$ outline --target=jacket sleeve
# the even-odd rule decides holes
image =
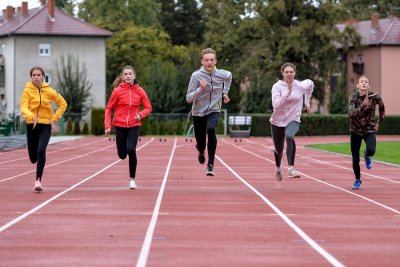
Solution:
[[[195,101],[197,97],[201,90],[199,81],[198,80],[195,74],[196,73],[193,73],[190,80],[188,87],[188,90],[186,96],[186,101],[189,103],[191,103]]]
[[[232,73],[228,71],[224,71],[226,72],[226,76],[224,84],[223,92],[224,94],[228,94],[228,92],[229,92],[232,81]]]
[[[380,97],[376,100],[378,100],[379,111],[379,115],[378,124],[380,124],[383,120],[383,119],[385,116],[385,107],[382,99]]]
[[[279,86],[278,84],[274,84],[272,88],[272,103],[273,109],[277,109],[282,105],[285,103],[289,96],[288,94],[282,95],[281,96],[281,91]]]
[[[65,111],[67,107],[67,104],[65,100],[57,91],[53,90],[53,99],[58,106],[57,110],[56,111],[54,115],[53,113],[51,120],[55,122],[59,120],[61,118]]]
[[[354,98],[354,95],[351,95],[349,98],[348,114],[349,114],[350,119],[353,119],[359,116],[365,109],[366,108],[364,104],[362,104],[356,108],[356,102]]]
[[[305,98],[305,102],[306,104],[310,104],[310,101],[314,87],[314,84],[312,80],[307,79],[300,82],[303,88],[305,88],[305,94],[304,92]]]
[[[21,96],[20,103],[20,110],[27,123],[32,123],[33,120],[35,116],[29,109],[29,97],[30,99],[28,92],[25,90],[24,90]]]
[[[111,128],[111,126],[112,112],[117,101],[118,97],[118,90],[116,89],[114,89],[108,102],[105,109],[104,124],[105,129],[107,129]]]
[[[149,99],[146,93],[142,87],[141,90],[141,103],[143,108],[139,113],[141,119],[145,118],[146,117],[151,113],[152,109],[152,107]]]

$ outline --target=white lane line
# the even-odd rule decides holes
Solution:
[[[175,138],[174,143],[169,160],[167,167],[159,193],[157,199],[152,215],[152,217],[146,233],[146,234],[140,253],[136,266],[138,267],[142,267],[146,266],[147,261],[152,240],[159,213],[161,203],[165,188],[166,183],[169,173],[177,142],[177,138]]]
[[[4,225],[0,227],[0,233],[15,224],[32,214],[45,206],[63,195],[73,189],[85,182],[89,180],[112,166],[121,161],[122,160],[117,160],[94,174],[79,182],[65,190],[56,195],[42,203],[34,208],[18,217]]]
[[[116,161],[115,161],[92,175],[86,178],[65,190],[61,192],[40,204],[32,209],[0,227],[0,233],[32,214],[44,207],[48,204],[67,193],[68,192],[80,185],[84,183],[101,173],[108,169],[114,165],[121,161],[120,159]],[[151,139],[136,150],[139,150],[144,147],[148,144],[154,140],[152,139]]]
[[[302,172],[298,171],[300,174],[313,180],[329,186],[339,190],[358,197],[367,201],[373,204],[388,210],[394,213],[399,214],[400,214],[400,211],[390,207],[386,205],[376,201],[369,198],[353,192],[353,191],[348,190],[329,183],[321,180],[317,178],[312,177]],[[275,162],[269,159],[250,151],[233,144],[230,144],[241,150],[245,152],[253,155],[259,158],[275,164]],[[332,165],[339,168],[346,168],[344,167],[326,162],[320,161],[318,159],[318,162],[325,163],[329,165]],[[396,181],[390,180],[391,181],[395,182]]]
[[[346,170],[348,170],[352,172],[353,170],[350,168],[328,162],[319,160],[305,156],[299,155],[299,157],[314,161],[323,164],[328,165]],[[379,179],[391,182],[400,184],[400,181],[393,180],[389,178],[384,178],[386,177],[379,176],[364,172],[361,172],[361,174]],[[340,156],[339,154],[336,155]]]
[[[344,265],[333,256],[325,250],[319,245],[294,223],[270,201],[263,195],[240,176],[229,166],[218,156],[215,157],[228,169],[243,183],[255,193],[283,219],[298,235],[324,258],[335,267],[344,267]]]
[[[71,147],[67,147],[57,150],[49,151],[45,154],[49,155],[48,154],[56,153],[62,151],[75,149],[79,147],[86,146],[90,145],[94,143],[100,142],[100,140],[96,140],[88,143],[82,144],[80,144],[76,146]],[[26,156],[25,157],[21,157],[16,159],[9,160],[1,162],[0,163],[1,164],[3,164],[20,160],[28,159],[30,157]],[[26,152],[23,153],[26,154]],[[67,142],[69,142],[68,140]],[[24,150],[26,150],[25,148]],[[103,139],[102,140],[103,142]]]
[[[399,215],[400,215],[400,211],[390,207],[386,205],[374,200],[364,196],[357,194],[352,191],[342,188],[332,184],[328,183],[317,178],[315,178],[301,172],[298,172],[301,174],[306,177],[315,181],[326,185],[342,191],[353,195],[363,199],[373,204],[381,207]]]
[[[336,167],[341,169],[348,170],[352,172],[352,168],[344,167],[343,166],[320,160],[312,158],[296,153],[296,156],[303,158],[305,158],[319,163]],[[394,183],[399,183],[400,185],[400,181],[395,180],[388,178],[383,177],[364,172],[361,172],[361,174],[379,179],[387,181]],[[337,153],[325,151],[314,149],[304,147],[304,149],[317,151],[323,153],[331,154],[336,155],[339,157],[343,157],[347,159],[348,157],[352,157],[348,155],[344,155]],[[271,150],[271,146],[267,146],[263,144],[261,144],[261,146]],[[260,146],[260,144],[252,141],[246,141],[249,143],[254,144]],[[395,165],[383,163],[382,164],[390,165],[388,166],[398,167],[398,165]],[[273,163],[274,164],[276,163],[268,159],[268,161]],[[272,151],[274,148],[272,144],[272,146]],[[237,146],[235,146],[239,148],[241,147]]]
[[[105,147],[104,147],[97,150],[93,151],[65,160],[61,161],[51,164],[45,166],[44,168],[47,168],[64,163],[72,160],[86,156],[97,152],[102,151],[114,146],[115,145],[110,145]],[[10,177],[0,180],[0,182],[2,182],[16,178],[33,172],[36,172],[36,168],[35,170],[33,170],[26,172]]]

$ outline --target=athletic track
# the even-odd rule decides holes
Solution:
[[[253,138],[245,139],[219,138],[214,177],[205,176],[205,166],[198,163],[194,139],[186,137],[161,137],[142,137],[138,145],[138,167],[136,179],[139,189],[128,190],[128,162],[117,157],[115,143],[104,137],[90,137],[49,145],[43,180],[44,192],[33,193],[35,166],[29,162],[26,149],[0,153],[0,267],[91,266],[246,266],[400,266],[400,167],[375,162],[372,170],[366,170],[363,160],[361,166],[363,183],[360,190],[352,192],[353,175],[350,157],[303,148],[305,144],[316,143],[348,142],[349,136],[335,137],[297,137],[296,168],[303,176],[299,179],[287,179],[287,168],[284,164],[284,180],[279,183],[275,181],[271,138]],[[378,142],[393,140],[400,141],[400,136],[378,136]]]

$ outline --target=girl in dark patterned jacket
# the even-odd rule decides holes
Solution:
[[[360,171],[360,148],[363,139],[366,145],[366,149],[364,152],[364,157],[367,170],[372,168],[372,162],[371,157],[375,154],[376,148],[376,132],[378,131],[379,125],[383,120],[385,113],[384,103],[379,95],[370,91],[370,81],[366,76],[362,76],[358,79],[357,86],[357,90],[350,96],[349,101],[350,132],[350,141],[352,157],[352,165],[355,176],[355,181],[352,186],[353,191],[359,189],[362,183]],[[379,118],[377,122],[375,122],[375,116],[376,104],[379,108]]]

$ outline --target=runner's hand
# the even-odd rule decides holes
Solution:
[[[58,133],[59,130],[57,125],[56,122],[52,121],[51,122],[51,126],[52,132],[57,133]]]
[[[223,94],[223,100],[224,104],[226,104],[230,102],[230,99],[227,94]]]
[[[36,116],[33,120],[34,120],[33,125],[33,129],[36,127],[38,120]]]
[[[136,113],[135,115],[135,119],[136,121],[140,121],[141,119],[141,117],[139,113]]]
[[[201,80],[200,82],[200,86],[203,91],[207,86],[207,82],[205,80]]]
[[[312,111],[310,105],[311,104],[305,104],[306,109],[307,113],[312,113]]]

